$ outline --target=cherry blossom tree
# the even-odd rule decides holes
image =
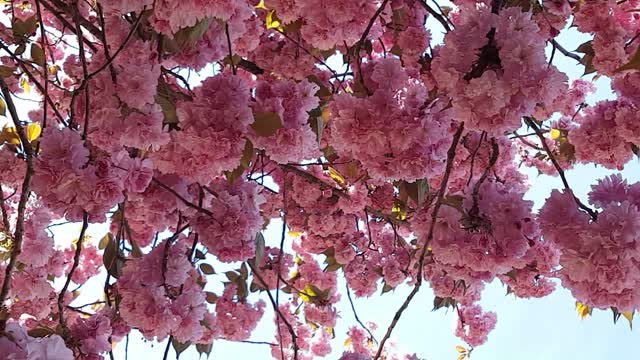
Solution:
[[[191,346],[207,356],[217,340],[248,341],[259,321],[273,322],[273,338],[265,343],[276,360],[322,358],[333,352],[327,341],[336,336],[347,339],[342,360],[418,359],[398,351],[388,342],[416,294],[426,285],[435,292],[434,309],[450,308],[456,318],[455,334],[469,346],[457,348],[461,360],[489,339],[498,317],[477,305],[485,285],[498,279],[518,298],[547,297],[558,284],[570,290],[582,316],[600,308],[631,320],[640,303],[640,183],[629,183],[619,174],[595,182],[587,199],[575,195],[565,171],[579,163],[620,170],[640,151],[640,0],[455,0],[448,7],[422,0],[134,0],[2,0],[0,20],[0,115],[5,124],[0,137],[0,357],[4,359],[115,359],[111,348],[135,330],[151,341],[164,341],[178,353]],[[410,287],[389,324],[366,324],[357,317],[352,298],[389,296],[396,287]],[[588,78],[572,81],[553,64],[557,56],[569,57],[584,73],[611,78],[615,98],[587,106],[584,98],[596,89]],[[560,178],[564,187],[554,190],[538,212],[524,196],[531,185],[523,170],[530,168]],[[338,302],[349,301],[357,321],[346,334],[335,334]],[[65,221],[81,225],[73,243],[63,245],[49,228]],[[591,38],[583,44],[559,44],[557,37],[569,24]],[[268,224],[281,223],[280,237],[264,236]],[[101,238],[87,235],[96,225],[109,229]],[[86,287],[92,302],[84,305],[76,299]],[[93,280],[102,284],[98,292],[85,285]],[[431,40],[436,32],[446,33],[442,42]],[[29,99],[35,107],[27,112],[22,105]],[[223,282],[213,275],[225,268]]]

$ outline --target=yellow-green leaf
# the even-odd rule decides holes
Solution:
[[[456,351],[459,353],[466,353],[467,350],[463,347],[458,345],[458,346],[455,347]]]
[[[580,302],[576,302],[576,310],[581,319],[585,319],[587,316],[591,314],[591,309],[586,305]]]
[[[3,98],[0,98],[0,116],[5,116],[6,114],[6,105]]]
[[[549,133],[551,137],[552,140],[558,140],[561,136],[561,131],[557,129],[551,129]]]
[[[40,136],[41,132],[41,127],[39,123],[31,123],[27,125],[26,130],[26,134],[29,141],[29,142],[33,142],[35,140]]]
[[[467,354],[465,353],[458,355],[457,360],[462,360],[466,358]]]
[[[204,274],[209,275],[215,274],[215,270],[214,269],[210,264],[204,263],[200,265],[200,269]]]
[[[267,9],[264,3],[264,0],[260,0],[260,2],[255,7],[255,9],[262,9],[267,10]]]
[[[25,94],[29,94],[30,90],[30,86],[26,78],[25,77],[21,77],[19,83],[20,86]]]
[[[302,290],[299,294],[301,300],[306,303],[306,302],[310,302],[312,298],[317,296],[317,294],[314,290],[315,286],[311,285],[312,284],[307,284]]]
[[[614,72],[619,72],[627,70],[639,70],[640,68],[640,47],[639,47],[634,54],[630,60],[630,61],[625,64],[614,70]]]
[[[279,31],[284,31],[279,20],[278,19],[275,13],[275,10],[272,10],[267,13],[266,19],[266,23],[265,24],[267,29],[276,29]]]
[[[16,69],[15,67],[0,65],[0,78],[5,78],[13,76]]]
[[[275,134],[277,130],[283,127],[282,122],[278,114],[274,112],[263,112],[257,111],[253,113],[255,121],[251,126],[254,131],[258,136],[267,137],[271,136]]]
[[[332,167],[329,167],[328,169],[329,175],[334,181],[340,185],[344,185],[346,182],[343,176],[336,170]]]
[[[37,64],[41,66],[45,66],[46,62],[45,54],[43,49],[37,44],[33,43],[31,46],[31,59]]]

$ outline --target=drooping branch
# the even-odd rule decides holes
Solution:
[[[424,7],[426,11],[436,19],[444,28],[447,32],[451,31],[451,27],[449,24],[448,19],[443,16],[443,15],[437,12],[426,3],[426,0],[420,0],[420,4]]]
[[[29,141],[26,133],[19,119],[18,114],[9,89],[4,80],[0,77],[0,88],[20,140],[25,157],[26,163],[26,169],[21,188],[20,198],[18,202],[15,230],[13,236],[11,247],[9,263],[6,266],[1,290],[0,291],[0,315],[7,312],[5,301],[8,295],[11,285],[11,279],[12,273],[16,265],[17,259],[21,252],[24,233],[24,224],[26,207],[30,192],[31,179],[34,172],[33,159],[33,149]],[[0,331],[4,331],[6,324],[6,319],[0,321]]]
[[[392,321],[378,347],[374,360],[379,360],[386,342],[390,337],[395,327],[399,321],[402,315],[418,292],[423,282],[423,272],[424,262],[429,244],[433,238],[433,235],[438,213],[443,202],[451,171],[452,171],[457,146],[464,129],[464,123],[461,123],[453,137],[452,143],[447,153],[447,159],[445,171],[442,179],[435,204],[431,214],[431,220],[427,237],[424,242],[418,263],[416,282],[413,289],[395,314]]]
[[[27,76],[36,86],[45,99],[49,104],[59,120],[62,123],[66,126],[67,124],[62,115],[57,108],[55,103],[50,97],[42,84],[39,83],[36,78],[27,67],[22,60],[18,57],[0,40],[0,48],[8,53],[12,59],[16,62],[21,69]]]
[[[268,296],[273,308],[277,315],[283,322],[287,328],[290,335],[292,339],[292,343],[294,354],[294,360],[298,360],[298,352],[299,348],[297,344],[297,336],[294,329],[290,323],[282,313],[273,296],[270,291],[268,286],[260,274],[256,271],[255,267],[250,262],[247,263],[252,271],[253,276],[255,276],[261,284],[266,290]],[[283,341],[280,339],[280,343]]]
[[[528,117],[524,117],[525,123],[529,126],[535,131],[541,142],[544,149],[552,163],[559,175],[564,186],[565,191],[570,191],[578,207],[588,213],[593,221],[596,221],[598,216],[597,212],[593,210],[589,207],[582,203],[580,199],[574,194],[566,178],[564,171],[556,159],[553,153],[546,142],[546,140],[540,129],[533,119]]]
[[[77,242],[73,260],[72,266],[69,272],[68,272],[66,281],[58,296],[57,303],[58,309],[59,321],[60,325],[63,330],[64,337],[68,336],[68,329],[64,315],[64,298],[70,284],[72,280],[73,275],[75,271],[79,265],[80,259],[85,233],[88,227],[88,213],[85,211],[83,211],[83,221],[82,226],[79,237]]]

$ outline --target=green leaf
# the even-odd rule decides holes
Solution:
[[[206,354],[206,355],[208,359],[212,350],[213,344],[214,343],[209,343],[207,344],[196,344],[196,350],[198,351],[199,355]]]
[[[206,275],[210,275],[215,274],[215,270],[214,269],[210,264],[204,263],[200,265],[200,270]]]
[[[10,66],[0,65],[0,78],[6,78],[16,75],[14,74],[16,69],[17,68]]]
[[[393,290],[394,288],[389,285],[385,282],[383,286],[382,293],[383,294],[384,294]]]
[[[110,233],[108,233],[109,240],[107,245],[105,248],[103,256],[103,262],[108,274],[117,279],[121,275],[123,264],[124,266],[123,257],[124,257],[119,248],[118,244]]]
[[[631,149],[634,154],[639,157],[640,157],[640,147],[637,145],[632,143],[631,145]]]
[[[219,298],[215,293],[207,291],[205,293],[206,297],[206,301],[211,304],[215,304]]]
[[[188,348],[190,347],[192,343],[190,342],[182,343],[178,341],[174,338],[172,338],[172,345],[175,351],[178,356]]]
[[[240,160],[240,166],[245,167],[243,168],[248,168],[253,157],[254,153],[254,148],[252,142],[249,140],[247,140]]]
[[[37,44],[33,43],[31,46],[31,59],[37,64],[41,66],[45,66],[46,64],[46,60],[44,50]]]
[[[278,129],[282,128],[283,126],[282,122],[278,114],[274,112],[261,112],[257,111],[253,113],[255,121],[251,126],[254,131],[258,136],[267,137],[274,135]]]
[[[112,236],[110,233],[107,233],[101,238],[98,245],[98,249],[100,250],[104,250],[107,246]]]
[[[639,47],[634,54],[630,60],[625,64],[614,70],[614,74],[615,73],[628,70],[639,70],[640,68],[640,47]]]
[[[12,27],[13,33],[15,37],[28,37],[35,33],[38,25],[36,15],[35,15],[23,20],[16,17],[13,22]]]
[[[28,331],[28,335],[32,337],[39,338],[45,337],[56,334],[56,333],[53,329],[44,327],[37,327],[39,328],[35,328]]]
[[[262,233],[258,232],[256,235],[255,240],[255,262],[256,266],[259,266],[262,262],[263,256],[264,258],[265,244],[265,239]]]

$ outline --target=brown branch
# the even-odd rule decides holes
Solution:
[[[2,213],[2,223],[6,233],[9,234],[10,232],[10,225],[9,220],[8,213],[5,206],[5,202],[3,190],[1,184],[0,187],[0,197],[4,198],[1,200],[0,205],[0,209]]]
[[[79,47],[79,57],[82,65],[83,79],[80,88],[84,88],[84,94],[85,106],[82,139],[86,140],[88,128],[90,106],[89,83],[89,76],[83,40],[81,40],[83,36],[80,26],[79,18],[80,18],[78,6],[78,0],[74,1],[74,21]],[[72,117],[69,122],[72,129],[74,120]]]
[[[376,343],[378,343],[378,342],[368,327],[367,328],[359,318],[356,311],[354,303],[352,299],[351,294],[348,284],[348,283],[345,286],[347,295],[352,311],[357,322],[369,335],[372,341]]]
[[[36,8],[36,12],[39,24],[41,35],[41,47],[43,52],[44,64],[38,64],[42,66],[42,76],[44,83],[44,92],[43,96],[48,96],[48,67],[46,64],[46,58],[47,46],[45,30],[44,23],[42,19],[42,15],[41,8],[39,0],[35,0]],[[47,120],[47,108],[48,104],[47,101],[43,101],[43,122],[42,129],[46,128]]]
[[[63,24],[65,28],[67,28],[77,36],[77,33],[75,32],[75,28],[67,19],[62,16],[62,12],[49,3],[45,0],[40,0],[42,6],[52,14]],[[88,46],[94,51],[98,50],[96,46],[92,42],[87,39],[83,37],[83,42]]]
[[[229,60],[231,67],[233,76],[234,74],[235,76],[237,72],[236,70],[236,66],[234,62],[232,48],[229,31],[228,23],[225,23],[225,31],[228,49],[229,55]]]
[[[579,55],[572,53],[567,50],[554,39],[551,39],[550,41],[553,47],[559,51],[564,55],[573,59],[581,63],[581,59]]]
[[[152,180],[153,182],[165,190],[171,193],[180,200],[187,206],[205,214],[215,219],[212,212],[208,210],[189,201],[176,192],[175,190],[161,182],[154,177]]]
[[[471,210],[469,211],[469,215],[474,216],[479,216],[479,194],[480,188],[497,162],[499,154],[499,147],[494,137],[491,140],[492,152],[488,164],[480,178],[474,185],[472,194],[473,204]]]
[[[10,56],[18,65],[32,82],[35,84],[38,89],[43,95],[51,107],[62,124],[68,125],[58,110],[55,104],[48,94],[48,93],[41,84],[37,81],[35,77],[28,69],[24,64],[24,62],[19,58],[0,40],[0,48],[7,52]]]
[[[247,262],[247,263],[252,271],[252,273],[258,280],[266,290],[268,296],[274,310],[278,316],[283,322],[287,328],[292,339],[293,348],[294,352],[294,360],[298,360],[298,353],[297,336],[292,326],[289,322],[284,316],[280,310],[273,296],[270,291],[268,286],[260,274],[259,274],[251,263],[252,262]],[[282,343],[282,339],[280,336],[280,344]]]
[[[116,76],[113,73],[115,73],[115,69],[113,69],[113,62],[116,58],[124,49],[127,45],[133,36],[139,25],[143,17],[141,14],[137,19],[133,26],[130,30],[125,39],[120,45],[114,54],[110,58],[108,55],[106,42],[105,38],[105,54],[107,58],[107,62],[94,71],[88,75],[88,80],[94,77],[102,71],[108,67],[112,68],[112,78]],[[143,11],[147,8],[145,7]]]
[[[597,220],[598,213],[582,203],[580,199],[574,194],[566,178],[564,171],[555,158],[544,137],[544,136],[537,125],[532,118],[528,117],[524,117],[524,120],[527,125],[534,129],[540,140],[546,152],[552,163],[556,169],[562,181],[565,190],[571,192],[572,195],[578,207],[588,213],[593,221]]]
[[[455,157],[457,147],[464,128],[464,123],[461,123],[453,137],[452,143],[447,153],[447,161],[445,170],[431,216],[431,221],[426,239],[419,259],[416,283],[412,291],[395,314],[393,319],[386,333],[381,341],[375,356],[373,360],[379,360],[386,342],[390,337],[393,330],[400,319],[402,314],[406,309],[414,297],[418,292],[421,286],[423,279],[423,272],[424,262],[429,244],[433,237],[434,230],[439,210],[442,205],[448,182],[453,166],[453,161]]]
[[[63,315],[64,309],[64,298],[68,288],[72,280],[72,277],[79,264],[82,248],[83,241],[86,231],[88,227],[88,215],[87,211],[83,211],[83,222],[78,241],[77,240],[72,266],[68,274],[65,283],[58,296],[57,302],[59,317],[59,322],[65,336],[68,335],[68,328],[65,319]]]
[[[430,14],[439,22],[440,22],[447,32],[451,31],[451,28],[447,20],[444,16],[438,13],[432,8],[427,4],[425,0],[420,0],[420,4],[424,7],[426,11]]]
[[[97,10],[98,18],[100,25],[102,29],[101,35],[101,39],[103,44],[103,48],[104,54],[106,59],[110,60],[111,58],[110,54],[107,40],[106,35],[105,23],[102,6],[99,1],[97,4]],[[117,74],[114,66],[110,63],[109,65],[112,82],[115,83],[117,82]]]
[[[369,21],[366,28],[358,42],[356,44],[356,48],[354,54],[356,58],[356,63],[358,72],[358,76],[359,80],[366,89],[362,75],[361,64],[362,59],[360,55],[361,48],[376,20],[380,15],[386,6],[389,0],[384,0],[376,11],[373,16]]]
[[[17,131],[25,155],[26,163],[26,169],[22,184],[20,197],[17,208],[16,224],[11,249],[9,262],[6,267],[0,295],[0,315],[7,312],[5,301],[10,290],[12,273],[16,265],[17,259],[21,252],[24,230],[25,211],[30,192],[31,179],[34,171],[33,162],[33,150],[25,131],[19,119],[15,105],[11,97],[11,93],[4,80],[0,77],[0,88]],[[6,319],[0,321],[0,331],[4,331],[6,324]]]

